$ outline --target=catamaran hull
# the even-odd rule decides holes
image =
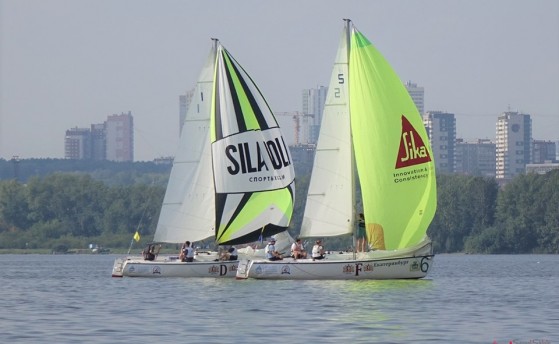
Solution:
[[[258,279],[288,279],[311,280],[372,280],[395,279],[420,279],[426,276],[433,263],[434,255],[420,256],[385,259],[334,260],[327,259],[319,261],[308,260],[286,261],[246,260],[239,263],[236,278],[241,279],[253,278]]]
[[[235,278],[239,262],[237,261],[225,261],[217,262],[211,261],[191,262],[187,263],[178,261],[147,261],[140,259],[117,258],[114,263],[112,277],[153,277],[157,278],[166,277],[199,277],[222,278]]]

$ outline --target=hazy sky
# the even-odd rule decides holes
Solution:
[[[211,37],[217,37],[256,81],[274,111],[301,111],[301,90],[328,84],[344,18],[351,18],[358,29],[365,34],[390,62],[404,83],[409,80],[425,88],[425,110],[441,110],[457,114],[457,137],[494,139],[496,117],[507,109],[532,114],[534,139],[559,140],[559,0],[423,0],[334,1],[330,0],[270,0],[266,1],[202,0],[198,1],[138,0],[0,0],[0,158],[9,159],[15,154],[23,158],[64,158],[64,136],[66,129],[104,122],[109,115],[132,111],[135,123],[135,160],[151,160],[156,157],[174,155],[178,142],[178,96],[192,88],[211,46]]]

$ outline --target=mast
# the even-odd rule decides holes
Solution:
[[[351,122],[351,111],[349,102],[351,98],[348,96],[347,100],[349,112],[349,122],[350,138],[351,174],[352,205],[352,218],[351,220],[353,224],[353,258],[356,259],[357,239],[356,237],[357,233],[357,226],[360,224],[356,221],[355,221],[357,213],[356,210],[356,181],[355,174],[356,170],[355,165],[355,157],[353,143],[353,136]],[[350,73],[349,65],[350,61],[351,51],[351,32],[352,28],[351,19],[344,19],[346,28],[347,61],[348,67],[348,75],[346,79],[349,81]],[[348,94],[351,92],[348,85]]]

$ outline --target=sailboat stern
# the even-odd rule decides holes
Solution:
[[[116,258],[113,265],[112,273],[112,277],[123,277],[123,271],[126,260],[125,258]]]
[[[252,260],[241,260],[239,263],[238,268],[236,274],[236,279],[240,280],[244,280],[249,278],[249,275],[250,267],[252,264]]]

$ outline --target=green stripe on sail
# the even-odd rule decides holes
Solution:
[[[272,206],[276,211],[279,209],[287,220],[286,223],[289,223],[293,212],[293,198],[288,188],[285,188],[277,190],[264,192],[254,192],[251,197],[237,217],[230,222],[228,228],[224,227],[228,224],[219,224],[219,229],[216,238],[219,238],[218,243],[224,242],[228,242],[235,239],[240,236],[239,233],[242,230],[245,236],[246,227],[256,220],[260,216],[265,216],[265,214]],[[253,230],[260,232],[263,226],[269,224],[266,222],[262,222]]]
[[[230,73],[238,98],[242,113],[245,123],[247,130],[254,130],[261,129],[257,119],[254,111],[247,96],[246,91],[243,86],[240,80],[241,76],[237,74],[236,70],[234,67],[230,57],[228,53],[224,54],[225,58],[226,67]]]
[[[387,250],[409,247],[421,241],[434,215],[436,207],[436,196],[435,173],[433,161],[412,164],[407,167],[396,168],[396,161],[399,157],[399,149],[403,138],[410,137],[402,132],[402,115],[406,118],[426,146],[422,148],[432,156],[428,138],[418,111],[402,82],[385,59],[361,33],[355,30],[352,34],[349,67],[349,86],[351,123],[356,161],[362,193],[365,219],[369,238],[373,241],[372,230],[384,232],[384,245]]]
[[[214,101],[211,101],[210,116],[210,142],[215,142],[216,140],[216,101],[218,92],[217,78],[218,65],[217,61],[218,57],[216,53],[215,57],[214,62],[213,85],[211,99]]]

